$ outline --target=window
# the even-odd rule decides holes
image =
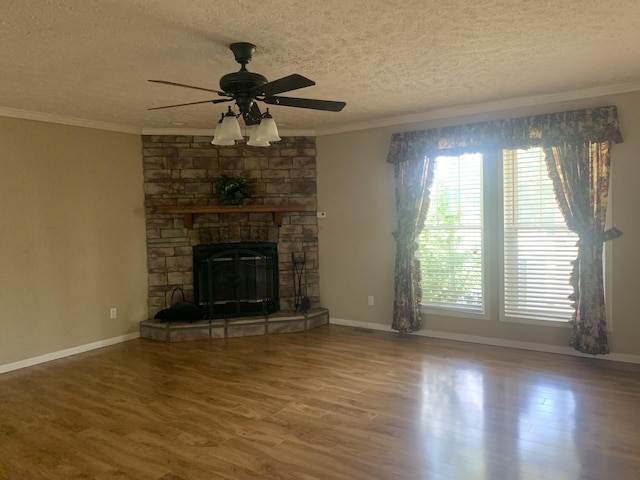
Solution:
[[[438,157],[430,197],[430,204],[424,229],[420,237],[418,255],[421,261],[422,275],[423,303],[435,308],[442,307],[479,313],[484,313],[483,248],[482,154],[469,154],[456,157]]]
[[[556,202],[551,180],[548,175],[542,148],[534,148],[527,150],[503,151],[504,175],[503,199],[504,221],[504,241],[503,270],[504,316],[509,317],[529,318],[539,320],[568,321],[573,311],[568,296],[573,292],[568,280],[572,267],[571,263],[577,256],[577,235],[568,229],[563,216]]]
[[[502,151],[502,162],[478,153],[455,156],[441,156],[437,158],[429,208],[424,229],[419,240],[418,257],[421,261],[423,294],[421,303],[429,309],[444,311],[451,314],[468,313],[475,315],[486,314],[497,316],[497,312],[489,312],[487,298],[500,299],[500,318],[567,322],[573,311],[568,296],[573,292],[568,280],[577,252],[577,235],[568,230],[556,202],[551,181],[548,176],[542,149],[533,148],[528,150]]]

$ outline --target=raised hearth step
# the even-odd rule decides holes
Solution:
[[[157,320],[147,320],[140,322],[140,337],[148,339],[169,342],[174,342],[221,338],[226,338],[306,331],[329,323],[329,310],[322,308],[316,308],[304,313],[285,312],[281,311],[265,316],[239,317],[235,318],[204,320],[192,323],[184,322],[161,322]]]

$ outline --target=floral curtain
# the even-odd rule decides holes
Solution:
[[[429,188],[433,182],[434,162],[425,156],[422,161],[406,162],[395,163],[396,199],[396,205],[398,221],[398,229],[393,233],[397,243],[396,253],[394,309],[392,328],[402,333],[407,333],[421,329],[421,314],[420,303],[422,295],[420,261],[415,255],[418,247],[417,238],[424,225],[429,203]]]
[[[408,161],[421,161],[426,153],[447,150],[446,154],[455,154],[473,150],[478,151],[478,147],[495,147],[501,149],[509,149],[537,147],[548,147],[567,144],[578,145],[587,142],[603,142],[622,143],[616,106],[608,106],[597,108],[555,113],[526,117],[446,127],[435,129],[407,132],[393,134],[387,161],[393,163]]]
[[[571,297],[575,310],[571,320],[572,332],[569,345],[582,352],[596,355],[609,353],[606,325],[602,257],[604,241],[622,235],[615,229],[605,232],[605,220],[608,202],[610,155],[608,142],[573,145],[566,144],[545,149],[546,162],[557,200],[568,227],[579,235],[578,252],[570,279],[574,292]]]
[[[606,162],[608,167],[610,143],[622,143],[616,106],[605,106],[596,108],[546,114],[534,116],[399,133],[393,134],[387,161],[396,166],[396,192],[403,191],[408,183],[405,174],[398,174],[398,170],[409,172],[413,168],[420,172],[433,167],[428,159],[444,153],[451,155],[490,148],[507,149],[538,147],[553,149],[573,147],[577,149],[586,144],[607,145]],[[420,304],[419,288],[408,286],[415,285],[416,273],[416,263],[409,255],[415,253],[415,242],[423,226],[429,200],[415,200],[419,203],[413,208],[406,207],[406,202],[413,201],[412,196],[397,193],[396,197],[399,221],[396,263],[396,295],[392,328],[402,331],[412,331],[421,327],[419,313],[406,316],[408,305]],[[575,328],[588,330],[587,338],[594,338],[593,325],[598,325],[606,335],[603,300],[591,296],[593,291],[584,292],[577,286],[581,300],[575,305],[583,310],[578,314],[586,317],[596,310],[602,310],[602,315],[593,323],[583,323],[578,327],[578,319]],[[587,268],[596,268],[593,263],[597,261],[597,251],[582,255],[582,260],[591,258],[590,264],[577,262],[576,269],[582,271],[596,282],[602,284],[602,272],[587,273]],[[593,207],[600,211],[606,212],[606,194],[595,196]],[[583,350],[598,353],[601,348],[584,346],[575,340],[575,331],[572,344]],[[598,176],[602,173],[602,168],[591,170],[590,181],[603,182]],[[584,195],[567,188],[565,196],[574,200],[574,195]],[[405,218],[410,218],[415,213],[414,220],[408,222],[411,228],[402,226]],[[590,240],[581,241],[583,252]],[[577,279],[578,284],[583,274],[579,272]],[[602,156],[596,163],[603,164]],[[407,292],[412,292],[413,297],[408,296]],[[423,190],[428,194],[428,187]],[[587,301],[593,302],[588,307]]]

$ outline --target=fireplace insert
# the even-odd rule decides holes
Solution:
[[[277,244],[265,242],[244,242],[240,243],[211,244],[195,246],[193,252],[195,302],[200,306],[208,319],[266,315],[279,310],[279,285]]]

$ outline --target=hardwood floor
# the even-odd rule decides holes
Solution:
[[[640,366],[332,326],[325,326],[308,332],[170,344],[141,339],[6,374],[0,376],[0,479],[89,479],[210,480],[279,479],[283,480],[444,479],[566,480],[573,479],[623,480],[640,478],[640,418],[634,414],[640,402]]]

